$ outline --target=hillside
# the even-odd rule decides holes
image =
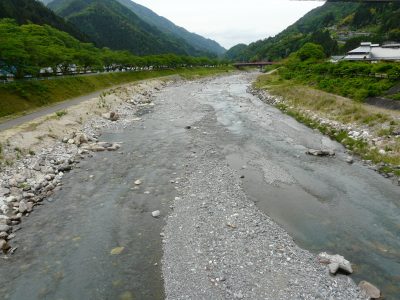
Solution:
[[[76,38],[82,41],[89,41],[88,37],[77,29],[74,25],[66,21],[62,18],[58,16],[52,11],[39,2],[34,0],[0,0],[0,18],[9,18],[14,19],[20,24],[25,24],[32,23],[40,25],[46,24],[51,26],[62,31],[64,31],[70,34]]]
[[[226,50],[216,42],[210,39],[205,38],[197,34],[190,32],[183,28],[176,25],[167,19],[163,17],[158,15],[151,10],[145,7],[130,0],[116,0],[120,3],[128,8],[140,17],[141,19],[149,24],[154,26],[158,29],[166,34],[168,34],[179,37],[183,39],[189,44],[197,50],[205,52],[208,52],[219,55],[223,54]]]
[[[198,56],[207,54],[197,50],[181,38],[163,32],[139,18],[139,16],[115,0],[56,0],[49,3],[48,7],[75,25],[86,34],[100,47],[107,47],[116,50],[128,50],[138,55],[144,55],[170,53]]]
[[[285,57],[301,48],[305,43],[310,42],[317,43],[323,46],[325,53],[328,55],[343,53],[355,47],[362,41],[369,41],[380,43],[390,40],[395,41],[400,41],[400,3],[358,3],[328,2],[321,6],[311,11],[292,25],[274,37],[269,38],[255,42],[238,52],[233,58],[234,60],[245,57],[248,60],[257,60],[261,59],[272,60],[277,60]]]

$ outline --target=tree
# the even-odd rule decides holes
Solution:
[[[301,61],[312,60],[320,60],[325,58],[326,56],[325,54],[322,46],[317,44],[311,43],[306,43],[301,49],[297,51],[296,55]]]

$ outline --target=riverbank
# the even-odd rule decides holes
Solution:
[[[254,84],[252,92],[258,96],[267,103],[273,105],[302,123],[324,134],[341,143],[348,149],[349,155],[354,155],[359,157],[368,165],[384,176],[392,179],[395,184],[400,184],[400,112],[381,108],[357,102],[350,99],[328,93],[308,87],[296,84],[292,81],[282,79],[277,72],[260,76]]]
[[[47,106],[89,93],[125,83],[166,76],[177,75],[187,79],[223,73],[232,71],[232,67],[227,66],[212,68],[188,68],[151,71],[129,72],[94,74],[87,76],[74,76],[58,78],[54,78],[50,80],[40,80],[18,81],[6,84],[0,84],[0,120],[25,114]]]

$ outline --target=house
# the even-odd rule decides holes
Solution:
[[[394,43],[386,44],[381,46],[378,44],[373,44],[369,42],[362,42],[359,47],[353,50],[349,51],[343,59],[353,61],[400,61],[400,43]]]

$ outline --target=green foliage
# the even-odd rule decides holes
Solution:
[[[300,61],[315,60],[320,60],[326,57],[322,46],[317,44],[311,43],[306,43],[302,48],[298,50],[296,54]]]
[[[15,21],[8,19],[2,19],[0,23],[0,69],[4,70],[15,75],[16,78],[22,78],[27,75],[38,77],[40,68],[51,68],[48,75],[67,74],[71,72],[71,64],[76,67],[75,73],[85,73],[89,71],[111,71],[125,69],[136,69],[149,68],[156,69],[181,67],[184,66],[215,65],[219,63],[218,60],[201,57],[178,56],[173,54],[167,54],[142,57],[138,57],[127,51],[112,51],[107,48],[99,49],[90,44],[80,42],[68,34],[53,28],[47,25],[42,26],[33,24],[23,25],[19,26]]]
[[[372,97],[382,95],[399,81],[400,77],[400,65],[397,63],[383,63],[373,64],[366,62],[353,62],[345,61],[335,64],[328,62],[324,62],[314,63],[315,61],[310,53],[322,54],[316,51],[317,47],[308,45],[304,47],[293,55],[283,67],[278,70],[282,78],[311,86],[328,92],[340,95],[361,101],[368,97]]]
[[[51,80],[29,81],[17,81],[7,84],[0,84],[0,118],[33,110],[43,106],[73,98],[120,84],[164,76],[175,75],[179,75],[188,79],[201,76],[208,76],[225,72],[230,71],[232,67],[223,66],[214,68],[206,67],[207,68],[200,67],[169,69],[148,71],[128,72],[106,73],[89,76],[72,76],[57,78]]]
[[[62,118],[60,117],[67,115],[67,111],[63,110],[62,111],[58,111],[55,113],[58,118]]]
[[[0,0],[0,19],[4,18],[8,18],[16,20],[18,24],[27,24],[32,23],[40,25],[46,24],[51,26],[59,30],[64,31],[68,33],[78,39],[82,41],[89,41],[88,37],[78,30],[74,25],[69,22],[65,21],[63,18],[58,16],[53,12],[38,1],[32,0]]]

